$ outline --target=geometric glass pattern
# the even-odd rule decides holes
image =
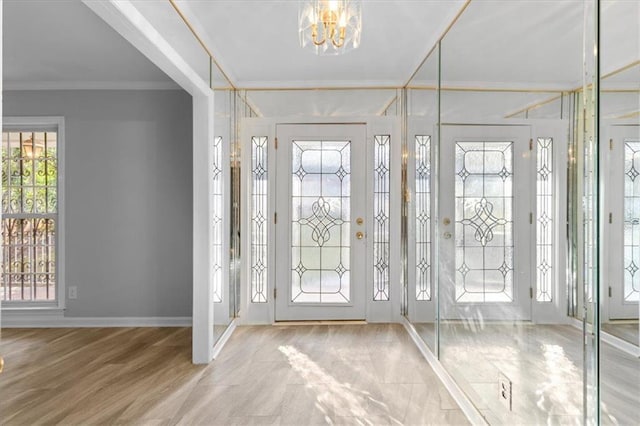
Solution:
[[[536,302],[551,302],[554,285],[554,246],[553,242],[554,228],[553,200],[554,196],[553,185],[553,138],[537,138],[537,148],[536,152],[537,162],[536,205],[536,276],[537,280],[536,293]]]
[[[455,300],[459,302],[513,302],[513,288],[514,284],[513,271],[513,142],[456,142],[455,153],[455,249],[456,265]]]
[[[251,208],[250,212],[251,218],[251,303],[267,303],[268,271],[267,266],[268,256],[267,252],[268,248],[267,218],[268,214],[267,192],[268,184],[267,164],[268,154],[268,138],[264,136],[253,136],[251,140],[252,157],[251,170]]]
[[[416,300],[421,301],[427,301],[431,300],[431,229],[430,231],[431,219],[430,199],[431,193],[430,186],[431,182],[430,145],[431,140],[430,136],[424,135],[415,135],[415,182],[416,246]]]
[[[223,175],[222,172],[222,137],[218,136],[214,138],[212,149],[213,153],[212,172],[212,215],[211,219],[213,231],[212,251],[213,295],[213,303],[222,303],[222,238],[223,232],[222,225],[223,205],[222,182]]]
[[[350,141],[294,141],[292,149],[292,162],[291,177],[292,187],[291,246],[292,261],[291,302],[298,303],[350,303],[350,202],[351,165]]]
[[[11,131],[2,133],[2,247],[3,251],[2,268],[2,287],[0,291],[0,299],[6,301],[56,301],[56,242],[58,173],[57,152],[57,132],[15,132]]]
[[[623,302],[636,302],[640,301],[640,177],[640,140],[625,140],[624,189],[624,281]]]
[[[389,224],[390,212],[390,135],[375,135],[374,140],[374,214],[373,220],[374,224],[373,252],[374,258],[374,277],[373,281],[374,289],[374,301],[389,301],[390,274],[389,270],[390,256],[389,248],[390,244]]]

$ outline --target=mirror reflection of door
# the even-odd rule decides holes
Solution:
[[[454,319],[474,315],[487,320],[527,320],[531,318],[532,259],[534,255],[531,248],[532,222],[532,199],[535,171],[531,162],[530,147],[530,128],[526,126],[473,126],[449,125],[442,128],[441,163],[441,206],[439,236],[441,243],[440,278],[443,301],[441,308],[445,319]]]
[[[319,124],[315,125],[277,125],[276,206],[276,320],[314,320],[365,319],[366,226],[364,222],[366,211],[365,152],[366,126],[362,124]]]
[[[636,125],[610,126],[609,174],[608,181],[610,206],[608,265],[608,297],[609,320],[637,320],[639,313],[640,285],[640,127]],[[629,324],[629,328],[633,328],[637,336],[637,324]],[[637,341],[637,337],[633,341]]]

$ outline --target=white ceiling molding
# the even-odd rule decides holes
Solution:
[[[21,91],[62,90],[181,90],[182,88],[176,83],[172,81],[160,82],[148,81],[150,82],[138,81],[127,82],[123,81],[114,82],[108,81],[49,81],[33,82],[6,82],[4,85],[4,91]]]

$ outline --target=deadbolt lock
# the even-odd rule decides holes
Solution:
[[[443,223],[445,226],[450,225],[451,221],[448,217],[446,217],[443,219]]]
[[[358,225],[362,225],[364,221],[362,217],[358,217],[356,220],[356,224]]]

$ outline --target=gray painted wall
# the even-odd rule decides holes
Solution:
[[[95,317],[113,317],[192,316],[192,98],[184,91],[151,91],[74,90],[70,91],[10,91],[4,93],[4,116],[65,116],[65,132],[66,286],[78,286],[78,299],[66,301],[66,316]]]

